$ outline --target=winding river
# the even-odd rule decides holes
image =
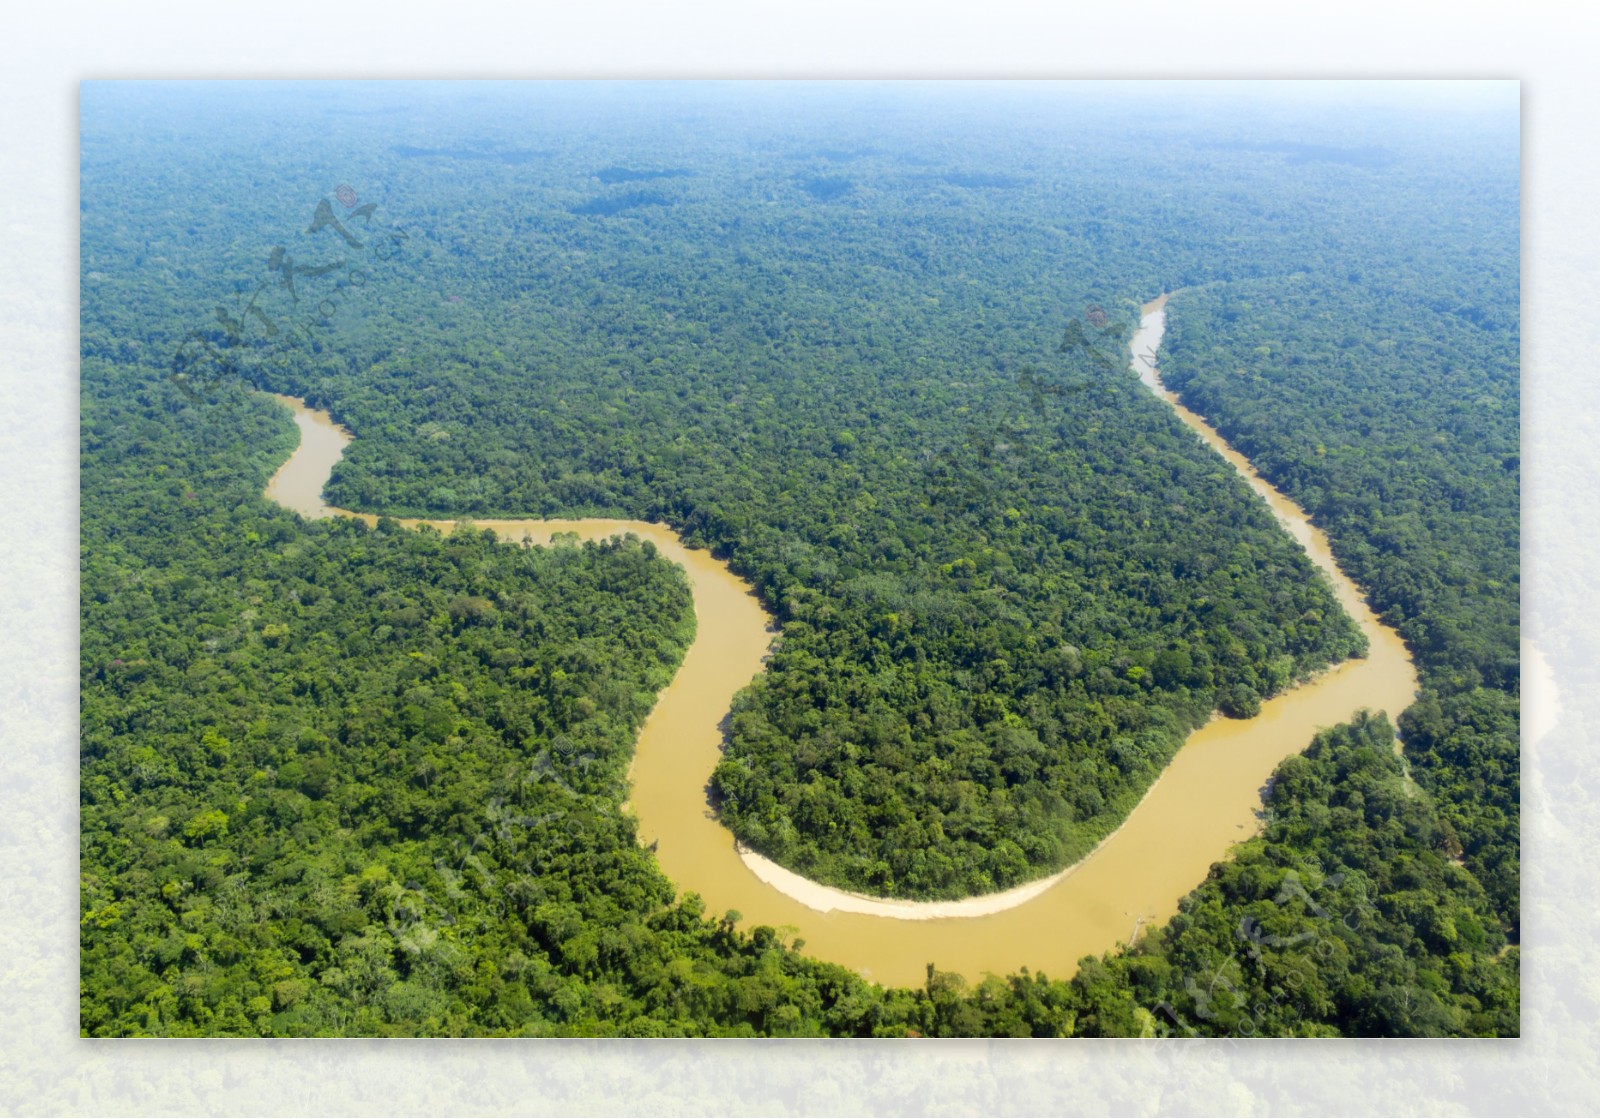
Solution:
[[[712,917],[737,909],[746,925],[790,926],[812,955],[853,968],[870,979],[897,985],[920,985],[929,962],[972,979],[1028,969],[1062,979],[1073,974],[1082,956],[1102,953],[1173,916],[1179,902],[1237,842],[1255,833],[1261,788],[1281,760],[1306,748],[1317,730],[1345,720],[1362,706],[1396,715],[1412,702],[1418,680],[1399,635],[1379,623],[1354,585],[1336,567],[1326,539],[1300,509],[1259,477],[1249,463],[1162,386],[1152,360],[1164,332],[1166,295],[1145,306],[1132,346],[1134,370],[1200,438],[1236,467],[1323,572],[1370,642],[1369,656],[1339,666],[1262,705],[1260,715],[1248,720],[1215,719],[1191,735],[1123,825],[1072,868],[1006,892],[953,902],[903,902],[862,896],[815,884],[739,846],[708,809],[707,783],[721,753],[721,724],[735,694],[758,674],[775,631],[750,588],[706,551],[690,549],[665,525],[619,520],[473,520],[508,540],[544,545],[562,531],[597,540],[628,531],[653,542],[665,557],[683,567],[691,583],[698,627],[695,641],[641,730],[630,772],[632,811],[643,843],[656,843],[658,863],[679,889],[700,893]],[[294,412],[302,443],[267,485],[266,497],[309,518],[347,515],[375,525],[377,517],[326,506],[321,491],[351,437],[326,415],[291,397],[277,397]],[[407,527],[427,523],[449,533],[455,522],[401,519]]]

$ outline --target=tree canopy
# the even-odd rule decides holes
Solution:
[[[487,88],[470,104],[441,89],[85,87],[82,172],[83,1028],[91,1034],[833,1033],[1514,1033],[1517,1016],[1517,157],[1514,121],[1328,119],[1288,105],[1223,116],[1204,104],[1158,109],[1094,92],[977,94],[936,107],[893,87],[835,101],[790,93]],[[290,423],[257,389],[304,395],[357,435],[328,488],[332,503],[393,517],[610,516],[663,520],[749,578],[782,627],[768,670],[737,699],[714,788],[723,821],[749,844],[812,878],[883,895],[949,897],[1002,888],[1064,866],[1118,824],[1190,730],[1217,708],[1236,713],[1363,648],[1314,567],[1240,482],[1125,371],[1126,341],[1141,301],[1175,289],[1162,364],[1171,385],[1325,527],[1341,561],[1406,638],[1425,675],[1396,761],[1376,717],[1333,729],[1275,777],[1264,833],[1214,870],[1171,924],[1069,976],[950,977],[931,964],[923,990],[885,990],[673,892],[620,810],[633,734],[693,633],[683,577],[640,541],[530,551],[490,537],[299,521],[261,499],[261,484],[294,444]]]

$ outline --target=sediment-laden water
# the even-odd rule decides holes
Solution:
[[[666,525],[614,520],[473,520],[509,540],[544,545],[559,531],[597,540],[628,531],[653,542],[665,557],[685,568],[692,586],[698,633],[681,667],[643,726],[630,772],[630,810],[637,817],[641,842],[657,844],[658,863],[679,889],[699,893],[713,916],[737,909],[746,925],[790,926],[805,943],[804,951],[889,984],[918,985],[929,963],[975,980],[986,972],[1008,974],[1024,967],[1056,977],[1070,977],[1082,956],[1101,953],[1174,915],[1179,901],[1235,843],[1255,833],[1263,785],[1281,760],[1304,749],[1318,730],[1346,720],[1361,707],[1398,715],[1413,699],[1418,679],[1399,635],[1379,623],[1354,585],[1337,568],[1325,537],[1299,508],[1261,479],[1247,461],[1162,386],[1152,361],[1165,325],[1165,296],[1147,305],[1132,344],[1136,372],[1198,435],[1240,472],[1328,578],[1336,595],[1369,639],[1369,656],[1345,663],[1267,702],[1252,720],[1215,719],[1191,735],[1124,824],[1074,867],[1010,891],[956,902],[915,903],[863,897],[813,883],[739,847],[708,807],[707,784],[720,755],[723,720],[735,694],[758,674],[772,638],[771,622],[747,585],[706,551],[690,549]],[[294,411],[302,443],[267,486],[267,497],[307,517],[352,516],[374,524],[377,517],[326,507],[321,491],[350,437],[327,416],[290,397],[278,397]],[[455,522],[429,521],[447,533]]]

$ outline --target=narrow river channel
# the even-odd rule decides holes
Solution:
[[[773,635],[770,621],[748,586],[706,551],[688,549],[667,526],[632,521],[473,520],[508,540],[544,545],[558,531],[598,540],[627,531],[649,540],[690,577],[698,626],[695,642],[642,729],[630,771],[631,801],[642,843],[656,842],[659,865],[680,890],[698,892],[712,917],[737,909],[745,925],[789,926],[805,943],[804,951],[888,984],[919,985],[929,963],[977,981],[986,971],[1004,975],[1025,967],[1060,979],[1073,975],[1082,956],[1102,953],[1175,914],[1179,900],[1204,879],[1210,866],[1256,830],[1261,788],[1281,760],[1306,748],[1317,730],[1345,720],[1362,707],[1397,715],[1412,701],[1418,680],[1399,635],[1379,623],[1354,585],[1337,569],[1325,538],[1300,509],[1259,477],[1249,463],[1162,387],[1152,361],[1164,330],[1166,295],[1146,306],[1132,345],[1134,369],[1200,437],[1239,471],[1329,579],[1337,596],[1370,640],[1368,657],[1350,661],[1262,705],[1260,715],[1248,720],[1215,719],[1191,735],[1125,823],[1079,863],[1057,874],[1001,894],[945,903],[912,903],[862,897],[815,884],[739,847],[707,807],[707,783],[720,755],[722,721],[735,694],[759,673]],[[266,497],[307,517],[353,516],[373,525],[378,518],[325,506],[321,492],[350,437],[327,416],[290,397],[277,397],[294,412],[302,443],[268,484]],[[448,533],[454,522],[428,521]]]

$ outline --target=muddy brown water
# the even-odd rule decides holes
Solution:
[[[791,928],[809,954],[850,967],[872,980],[901,985],[920,985],[929,963],[975,980],[985,973],[1008,974],[1023,968],[1065,979],[1083,956],[1102,953],[1173,916],[1181,898],[1205,878],[1210,866],[1257,830],[1262,787],[1281,760],[1304,749],[1318,730],[1346,720],[1361,707],[1397,714],[1412,702],[1418,680],[1399,635],[1379,623],[1354,585],[1336,568],[1325,538],[1300,509],[1261,479],[1249,463],[1162,387],[1151,361],[1165,326],[1165,296],[1147,305],[1132,346],[1136,371],[1202,439],[1238,470],[1320,568],[1371,644],[1367,658],[1345,663],[1263,704],[1259,715],[1249,720],[1215,719],[1191,735],[1124,824],[1074,867],[1010,892],[953,903],[918,904],[867,898],[817,885],[740,849],[707,807],[707,784],[721,747],[721,724],[735,693],[758,675],[773,635],[770,620],[747,585],[705,550],[690,549],[665,525],[619,520],[473,520],[509,540],[544,545],[559,531],[597,540],[628,531],[653,542],[666,558],[684,567],[692,586],[698,633],[681,667],[642,727],[630,773],[630,803],[643,843],[656,843],[658,863],[679,889],[699,893],[712,917],[736,909],[744,924]],[[350,437],[327,416],[290,397],[277,397],[294,412],[302,443],[267,486],[267,497],[307,517],[353,516],[373,525],[377,517],[328,507],[321,491]],[[427,521],[448,533],[455,521]]]

